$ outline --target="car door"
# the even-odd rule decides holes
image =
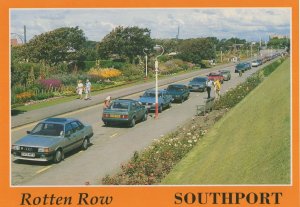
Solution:
[[[74,121],[70,123],[72,127],[73,131],[73,132],[70,142],[71,148],[74,149],[80,146],[81,146],[82,141],[84,137],[84,132],[81,128],[78,122],[76,121]]]
[[[75,131],[74,131],[72,126],[69,122],[67,125],[66,123],[65,130],[65,135],[64,139],[65,139],[62,148],[63,146],[64,151],[67,152],[73,149],[74,148],[73,143],[74,143],[76,138],[75,137]]]

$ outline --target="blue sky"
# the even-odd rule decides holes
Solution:
[[[83,30],[88,40],[99,41],[117,26],[135,26],[151,29],[151,38],[175,38],[179,27],[179,38],[183,39],[190,38],[213,36],[220,39],[225,38],[237,37],[249,41],[268,40],[268,35],[273,34],[290,35],[291,24],[290,20],[291,10],[287,8],[222,8],[218,9],[200,8],[164,9],[166,8],[156,9],[132,9],[128,8],[116,9],[99,9],[94,8],[90,9],[10,9],[10,32],[23,35],[23,29],[25,24],[27,31],[27,41],[36,35],[62,27],[73,27],[77,26]]]

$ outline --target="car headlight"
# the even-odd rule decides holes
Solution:
[[[16,145],[12,145],[12,149],[15,150],[20,150],[20,146]]]
[[[50,152],[50,149],[48,148],[38,148],[38,152],[44,152],[45,153]]]

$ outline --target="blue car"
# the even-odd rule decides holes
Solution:
[[[182,84],[172,84],[168,86],[166,90],[167,92],[167,94],[171,95],[173,99],[173,101],[180,102],[182,103],[183,101],[188,99],[190,94],[190,92],[187,86]]]
[[[190,91],[206,91],[206,86],[207,86],[206,84],[208,80],[208,77],[196,77],[194,78],[189,82],[188,87]]]
[[[146,90],[144,94],[137,100],[142,103],[142,105],[146,107],[149,111],[155,111],[155,90],[153,89],[148,89],[150,90]],[[173,100],[172,96],[168,94],[166,90],[158,90],[158,111],[160,114],[163,110],[164,109],[170,107]]]
[[[144,121],[147,120],[147,109],[138,102],[138,101],[130,99],[118,99],[113,101],[111,105],[107,108],[103,110],[102,119],[102,120],[107,127],[111,124],[122,124],[122,123],[126,124],[131,127],[135,126],[136,122],[140,121]]]

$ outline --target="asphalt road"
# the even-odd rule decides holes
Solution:
[[[11,185],[16,186],[81,186],[86,184],[87,182],[92,185],[97,185],[101,184],[101,179],[107,174],[114,172],[119,169],[120,165],[130,159],[134,152],[142,150],[148,146],[154,139],[158,139],[162,136],[174,130],[186,122],[192,119],[196,111],[196,105],[203,103],[208,94],[197,92],[191,92],[190,98],[182,104],[173,103],[172,107],[164,111],[160,114],[158,119],[154,119],[153,113],[149,115],[147,121],[139,123],[133,128],[119,127],[105,127],[101,121],[102,109],[99,105],[92,106],[62,115],[62,116],[78,118],[85,123],[91,124],[94,130],[94,135],[91,140],[91,146],[85,151],[75,151],[66,155],[65,160],[57,164],[16,160],[11,157]],[[260,67],[251,69],[244,73],[242,77],[238,77],[238,74],[234,73],[234,66],[225,68],[231,70],[232,77],[230,81],[225,81],[221,90],[221,94],[243,81],[251,74],[258,70]],[[30,124],[11,130],[11,141],[12,143],[21,137],[25,135],[27,130],[31,130],[34,124]],[[137,99],[141,93],[137,93],[125,97],[128,98]],[[187,84],[189,80],[179,81]]]

